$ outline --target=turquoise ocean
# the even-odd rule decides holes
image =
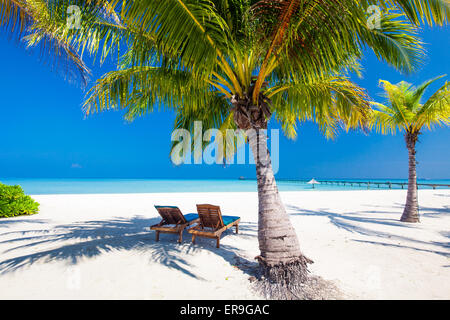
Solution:
[[[52,194],[98,194],[121,193],[159,193],[192,192],[253,192],[257,191],[256,180],[250,179],[246,180],[232,179],[202,180],[147,179],[13,179],[9,178],[5,179],[0,178],[0,182],[9,185],[21,185],[27,194],[37,195]],[[395,185],[395,183],[406,183],[408,180],[394,179],[322,179],[316,178],[316,180],[343,181],[347,181],[346,185],[326,184],[315,185],[314,190],[311,185],[307,184],[307,180],[287,180],[281,179],[277,180],[277,184],[280,191],[313,191],[315,192],[337,190],[368,190],[366,182],[371,182],[370,189],[376,190],[381,189],[389,189],[389,185],[377,185],[376,182],[386,182],[390,180],[392,189],[401,189],[401,185]],[[450,185],[450,179],[443,180],[418,180],[418,183],[431,184],[443,184]],[[420,189],[430,189],[432,187],[420,186]],[[358,182],[364,182],[360,186]]]

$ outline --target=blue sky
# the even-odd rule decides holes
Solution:
[[[85,118],[81,110],[85,92],[78,87],[67,82],[39,61],[39,57],[26,51],[0,33],[0,68],[1,108],[0,125],[2,134],[0,142],[0,177],[7,178],[217,178],[255,177],[254,165],[237,165],[226,167],[218,165],[196,165],[174,166],[169,159],[170,139],[174,117],[173,112],[157,112],[129,123],[123,120],[121,112],[107,112]],[[326,141],[313,123],[303,123],[296,142],[280,137],[280,168],[277,178],[407,178],[407,153],[402,135],[384,136],[372,133],[368,136],[358,132],[341,133],[335,141]],[[364,79],[355,79],[372,97],[381,102],[378,79],[384,79],[394,83],[404,80],[417,84],[441,74],[450,74],[450,61],[448,54],[450,47],[450,30],[436,27],[422,32],[428,55],[421,70],[410,76],[400,74],[368,53],[362,62],[364,67]],[[434,131],[423,134],[417,147],[418,173],[419,178],[438,179],[450,178],[450,128],[438,128]],[[96,67],[88,89],[96,77],[109,70],[106,64],[103,68]],[[442,80],[430,87],[427,97],[443,84]],[[279,128],[278,124],[271,122],[271,128]]]

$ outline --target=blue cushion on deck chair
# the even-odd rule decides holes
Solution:
[[[184,216],[187,222],[190,222],[194,220],[199,218],[198,214],[192,213],[191,213],[184,215]]]
[[[222,219],[225,226],[226,226],[234,222],[239,219],[240,219],[240,217],[234,216],[222,216]]]

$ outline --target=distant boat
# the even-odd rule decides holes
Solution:
[[[239,179],[240,180],[245,180],[245,177],[244,176],[240,176]]]

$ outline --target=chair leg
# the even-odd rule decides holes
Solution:
[[[182,229],[179,233],[179,236],[178,243],[181,243],[182,241],[182,235],[183,231]]]
[[[156,231],[156,241],[159,241],[160,232],[158,231]]]
[[[238,229],[238,224],[235,225],[236,230],[236,234],[238,234],[239,228]]]
[[[216,243],[216,247],[219,248],[220,248],[220,237],[217,237]]]
[[[194,235],[192,235],[192,243],[195,244],[195,240],[196,236]]]

